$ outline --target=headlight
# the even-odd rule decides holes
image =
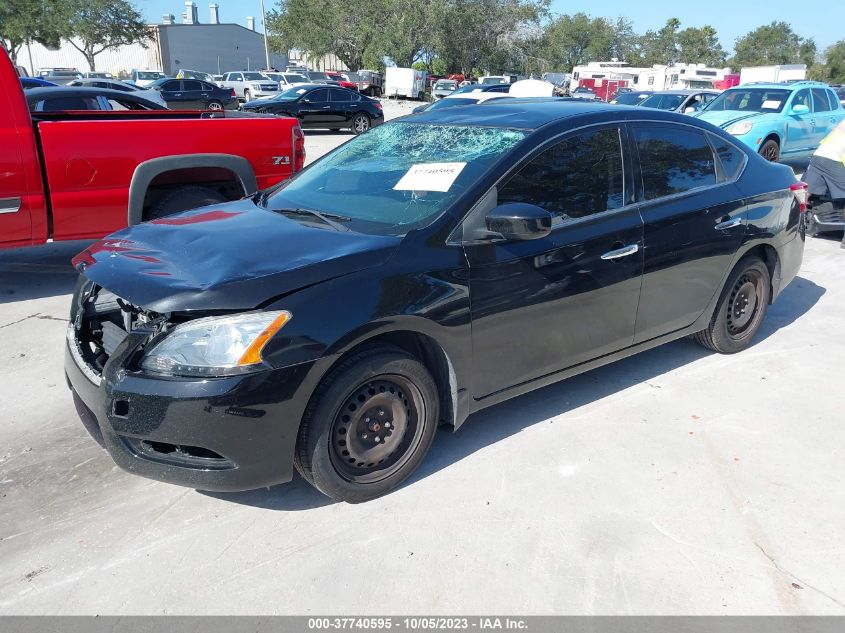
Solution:
[[[261,89],[261,85],[259,84],[251,84],[251,87],[256,90],[260,90]]]
[[[753,125],[752,121],[742,121],[735,123],[726,128],[726,132],[732,135],[737,135],[735,136],[743,135],[747,133],[752,129]]]
[[[256,368],[262,364],[261,352],[266,344],[293,316],[286,311],[248,313],[228,316],[202,318],[179,325],[166,335],[146,353],[141,363],[142,369],[154,372],[185,376],[216,376],[236,374]]]

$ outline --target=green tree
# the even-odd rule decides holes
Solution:
[[[625,54],[631,47],[625,28],[630,30],[630,24],[626,22],[621,23],[614,24],[603,18],[592,18],[583,12],[572,15],[559,15],[546,26],[541,47],[542,53],[552,69],[568,72],[575,66],[590,61],[607,61],[613,58],[624,59]]]
[[[753,66],[798,63],[803,63],[810,67],[814,62],[816,54],[816,46],[813,40],[809,38],[804,38],[795,33],[788,23],[775,21],[770,24],[759,27],[736,40],[734,57],[730,61],[731,67],[738,71],[741,67]]]
[[[422,2],[418,0],[386,0],[381,26],[375,46],[400,67],[409,67],[416,61],[425,56],[426,50],[434,38],[435,32],[433,14],[438,3]]]
[[[716,29],[709,25],[698,28],[687,28],[679,32],[677,38],[679,50],[679,60],[686,63],[703,63],[711,67],[723,67],[726,63],[727,56],[719,41]]]
[[[84,55],[91,71],[96,70],[96,56],[107,50],[130,44],[139,43],[145,45],[150,36],[150,29],[143,17],[131,2],[124,0],[76,0],[65,3],[72,7],[69,25],[70,34],[74,38],[69,40],[70,44]]]
[[[640,63],[645,66],[651,66],[657,64],[670,65],[678,62],[680,56],[679,37],[680,20],[671,17],[662,28],[657,31],[647,31],[639,40],[639,51]]]
[[[62,38],[66,37],[71,33],[68,25],[67,4],[58,0],[1,0],[0,5],[0,37],[5,45],[13,62],[17,61],[18,54],[22,46],[36,42],[52,47],[58,47]]]
[[[351,71],[358,71],[366,65],[370,66],[383,55],[383,51],[373,50],[377,42],[383,38],[381,21],[386,8],[384,0],[374,0],[363,3],[338,3],[331,0],[280,0],[276,9],[269,12],[267,19],[268,36],[273,50],[283,53],[297,48],[313,58],[334,53]]]
[[[825,50],[823,62],[814,65],[810,70],[808,74],[812,79],[834,83],[845,83],[845,39],[833,44]]]

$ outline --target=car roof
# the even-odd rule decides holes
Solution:
[[[37,101],[44,97],[51,97],[96,96],[112,97],[116,99],[128,99],[150,104],[160,108],[161,105],[149,99],[135,93],[109,89],[100,88],[78,87],[53,87],[33,88],[25,92],[28,103],[29,102]]]
[[[831,86],[823,82],[807,81],[802,80],[790,83],[770,82],[751,82],[730,88],[727,90],[733,90],[751,88],[778,89],[793,91],[806,88],[826,88]]]
[[[478,104],[467,105],[421,112],[413,117],[414,123],[431,123],[443,125],[471,125],[530,130],[537,129],[551,123],[581,117],[611,113],[620,120],[627,111],[642,117],[642,108],[625,106],[610,106],[603,102],[585,102],[581,100],[565,100],[558,98],[519,98],[497,99]],[[687,122],[690,117],[673,113],[656,110],[648,113],[649,118],[682,122]]]

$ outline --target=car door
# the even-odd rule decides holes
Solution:
[[[36,201],[35,193],[39,188],[37,183],[27,181],[27,171],[30,177],[34,175],[32,169],[26,169],[23,151],[32,162],[37,160],[30,121],[16,121],[14,117],[18,111],[17,104],[13,105],[12,98],[21,99],[17,86],[0,86],[0,111],[13,113],[12,118],[4,117],[0,122],[0,145],[3,149],[0,153],[0,245],[9,246],[29,244],[32,237],[32,206]],[[18,126],[29,128],[28,134],[18,134]],[[17,88],[19,94],[15,95],[10,88]],[[27,143],[30,147],[22,147],[21,143]],[[43,212],[43,205],[39,204],[39,211]]]
[[[310,91],[304,95],[299,102],[298,115],[304,127],[326,127],[328,122],[330,121],[329,112],[331,105],[329,101],[329,90],[326,88],[319,88]]]
[[[182,79],[182,87],[184,108],[189,109],[203,110],[207,108],[208,96],[203,96],[203,84],[199,80],[189,79]]]
[[[694,127],[660,123],[637,123],[631,125],[632,152],[637,155],[637,197],[644,224],[644,270],[641,296],[637,318],[635,344],[690,326],[703,312],[720,286],[736,251],[742,243],[747,221],[745,201],[735,182],[747,158],[743,152],[723,139]]]
[[[839,105],[835,102],[832,103],[828,94],[828,90],[823,87],[811,88],[813,106],[814,124],[814,146],[818,145],[833,129],[838,124],[838,120],[834,113],[834,107]]]
[[[625,129],[619,125],[603,125],[572,133],[550,144],[483,199],[493,199],[487,212],[498,204],[518,202],[542,206],[554,216],[553,229],[549,237],[528,241],[503,241],[464,245],[470,271],[474,376],[473,396],[483,397],[626,347],[632,344],[642,273],[642,222],[637,207],[626,203],[631,195],[629,161],[621,141]]]
[[[330,106],[327,117],[330,122],[338,123],[338,127],[349,126],[354,113],[356,104],[353,101],[353,94],[347,90],[334,88],[329,90],[330,95]]]
[[[185,100],[182,88],[182,81],[174,79],[165,82],[161,85],[160,92],[168,107],[175,110],[185,109]]]
[[[818,144],[815,140],[815,116],[812,110],[812,99],[810,89],[803,89],[795,93],[785,109],[785,113],[787,118],[785,139],[781,153],[785,154],[809,150]],[[796,106],[806,106],[807,112],[795,112]]]

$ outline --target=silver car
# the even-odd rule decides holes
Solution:
[[[258,98],[275,96],[279,90],[279,84],[271,80],[262,73],[254,71],[235,71],[225,73],[223,80],[220,84],[221,88],[233,89],[237,98],[243,101],[247,102]]]
[[[689,114],[696,112],[702,109],[720,94],[717,90],[705,90],[683,89],[681,90],[657,91],[639,103],[639,107],[644,107]]]
[[[80,78],[73,81],[67,85],[72,86],[102,88],[125,92],[129,92],[135,95],[157,103],[162,106],[168,107],[166,103],[159,92],[155,90],[142,88],[116,79],[92,78]]]
[[[439,100],[452,94],[458,87],[458,82],[454,80],[440,79],[435,82],[432,91],[433,100]]]

